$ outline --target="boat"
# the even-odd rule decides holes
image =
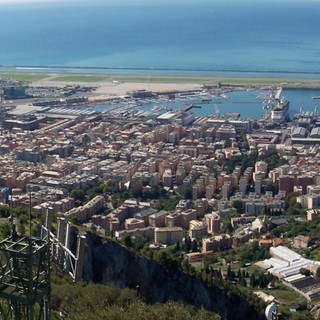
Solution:
[[[314,96],[316,97],[312,97],[312,99],[320,99],[320,96]]]
[[[277,103],[272,107],[270,115],[271,121],[275,123],[281,123],[287,121],[289,118],[288,112],[289,108],[290,101],[288,99],[282,98],[283,99],[279,99]]]

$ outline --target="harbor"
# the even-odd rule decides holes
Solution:
[[[133,116],[138,116],[153,117],[169,111],[189,112],[193,112],[196,117],[204,117],[208,115],[223,115],[229,113],[239,113],[241,119],[250,118],[257,120],[263,118],[265,113],[264,106],[270,95],[270,90],[260,90],[249,91],[245,90],[228,92],[228,98],[224,98],[220,95],[214,94],[199,95],[199,93],[183,97],[178,97],[174,99],[170,99],[165,97],[150,99],[152,98],[121,102],[114,104],[96,104],[85,106],[93,110],[118,116],[131,114]],[[281,95],[290,101],[290,108],[288,112],[291,119],[296,114],[300,112],[301,103],[305,111],[314,111],[316,103],[312,98],[316,93],[319,94],[319,90],[301,90],[283,90]],[[204,104],[203,99],[208,99]]]

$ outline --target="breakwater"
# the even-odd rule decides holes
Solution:
[[[320,71],[302,70],[298,71],[286,70],[268,70],[262,69],[258,70],[246,69],[226,69],[204,68],[166,68],[144,67],[118,67],[96,66],[70,66],[48,65],[20,65],[4,64],[0,64],[0,68],[14,68],[47,69],[72,69],[95,70],[123,70],[148,71],[173,71],[196,72],[225,72],[248,73],[269,73],[282,74],[280,73],[289,74],[320,74]]]

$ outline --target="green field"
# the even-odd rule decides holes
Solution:
[[[16,80],[31,81],[37,81],[46,79],[51,81],[80,82],[88,82],[111,81],[116,80],[122,82],[143,82],[148,83],[152,82],[157,83],[194,83],[211,85],[215,85],[219,82],[224,84],[241,85],[247,85],[268,86],[273,85],[277,86],[281,85],[285,88],[320,88],[320,78],[297,78],[269,76],[264,77],[246,76],[221,76],[217,75],[213,76],[199,75],[173,75],[163,74],[159,75],[145,74],[134,74],[130,73],[126,74],[104,73],[75,73],[49,72],[5,71],[0,73],[0,77],[9,78]]]
[[[106,76],[85,75],[84,75],[74,75],[70,76],[61,76],[53,78],[49,81],[62,81],[79,82],[97,82],[105,80]]]
[[[279,301],[282,306],[289,306],[293,304],[293,303],[306,304],[306,299],[301,295],[297,292],[290,288],[282,284],[281,283],[279,288],[274,290],[263,290],[264,292],[273,296]]]
[[[28,81],[32,82],[42,80],[48,77],[48,75],[44,74],[38,74],[22,73],[6,72],[2,72],[4,73],[0,73],[0,77],[5,78],[7,78],[15,80]]]

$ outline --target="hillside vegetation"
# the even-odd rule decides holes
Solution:
[[[89,319],[128,320],[174,320],[187,320],[191,319],[204,320],[217,320],[222,319],[216,313],[208,312],[202,309],[196,309],[195,307],[178,302],[169,301],[165,303],[148,304],[138,297],[135,291],[131,289],[119,289],[112,285],[104,285],[91,283],[87,285],[81,284],[53,284],[52,291],[52,310],[51,318],[60,320],[62,313],[68,319],[85,320]]]

